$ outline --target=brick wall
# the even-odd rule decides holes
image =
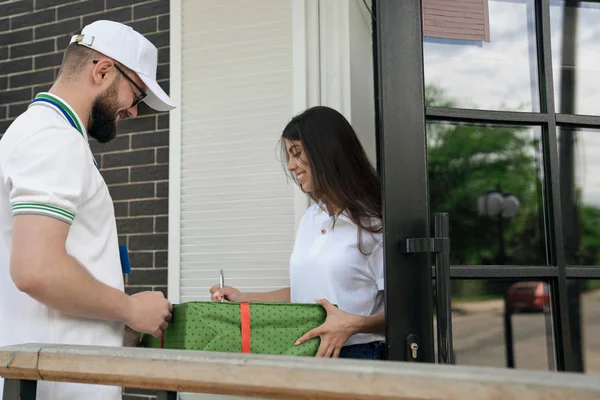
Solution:
[[[15,117],[24,111],[37,92],[48,90],[58,71],[64,50],[73,34],[81,30],[83,26],[97,19],[108,19],[126,23],[146,36],[159,50],[158,80],[168,93],[169,63],[169,0],[98,0],[82,1],[60,0],[0,0],[0,137]],[[169,136],[168,132],[169,118],[168,113],[155,113],[142,103],[137,118],[120,122],[118,137],[110,143],[100,144],[91,139],[91,146],[114,200],[120,242],[129,246],[133,271],[126,279],[128,293],[133,293],[144,290],[160,290],[166,292],[167,279],[168,177]],[[144,398],[130,394],[123,398]]]

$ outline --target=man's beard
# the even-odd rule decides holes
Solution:
[[[116,117],[119,109],[117,102],[118,95],[117,92],[117,79],[109,88],[95,99],[92,105],[91,113],[89,123],[87,129],[88,134],[99,142],[104,143],[111,141],[116,137],[117,129]]]

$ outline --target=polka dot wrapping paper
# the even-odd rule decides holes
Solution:
[[[294,346],[294,342],[308,331],[321,325],[326,320],[326,312],[319,304],[261,303],[249,303],[246,312],[246,327],[243,323],[241,303],[189,302],[174,305],[173,318],[169,327],[166,331],[162,343],[164,349],[173,349],[224,352],[242,352],[243,337],[249,344],[249,352],[256,354],[310,356],[316,355],[320,342],[320,338],[314,338],[301,345]],[[161,340],[145,335],[141,343],[143,347],[160,348]]]

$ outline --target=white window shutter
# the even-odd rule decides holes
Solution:
[[[289,285],[288,267],[295,234],[294,217],[294,192],[284,173],[277,146],[282,129],[292,116],[292,14],[290,1],[271,0],[238,1],[234,0],[208,1],[182,0],[181,143],[180,234],[180,302],[209,300],[208,289],[219,281],[219,270],[224,269],[225,283],[245,291],[273,290]]]

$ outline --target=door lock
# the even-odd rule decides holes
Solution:
[[[410,347],[411,349],[411,357],[415,360],[417,359],[417,355],[418,345],[417,343],[412,343]]]
[[[418,361],[418,356],[419,356],[418,352],[419,346],[419,338],[414,334],[409,334],[406,338],[406,361],[411,361],[415,362]]]
[[[411,238],[401,241],[401,247],[400,249],[402,253],[435,253],[436,309],[438,353],[438,362],[441,364],[454,364],[452,333],[451,297],[450,288],[450,250],[449,227],[449,216],[445,213],[439,213],[434,215],[435,227],[435,238]],[[410,334],[407,338],[407,353],[416,361],[418,354],[419,343],[415,340],[416,347],[411,346],[409,339],[413,336],[418,340],[417,336]]]

